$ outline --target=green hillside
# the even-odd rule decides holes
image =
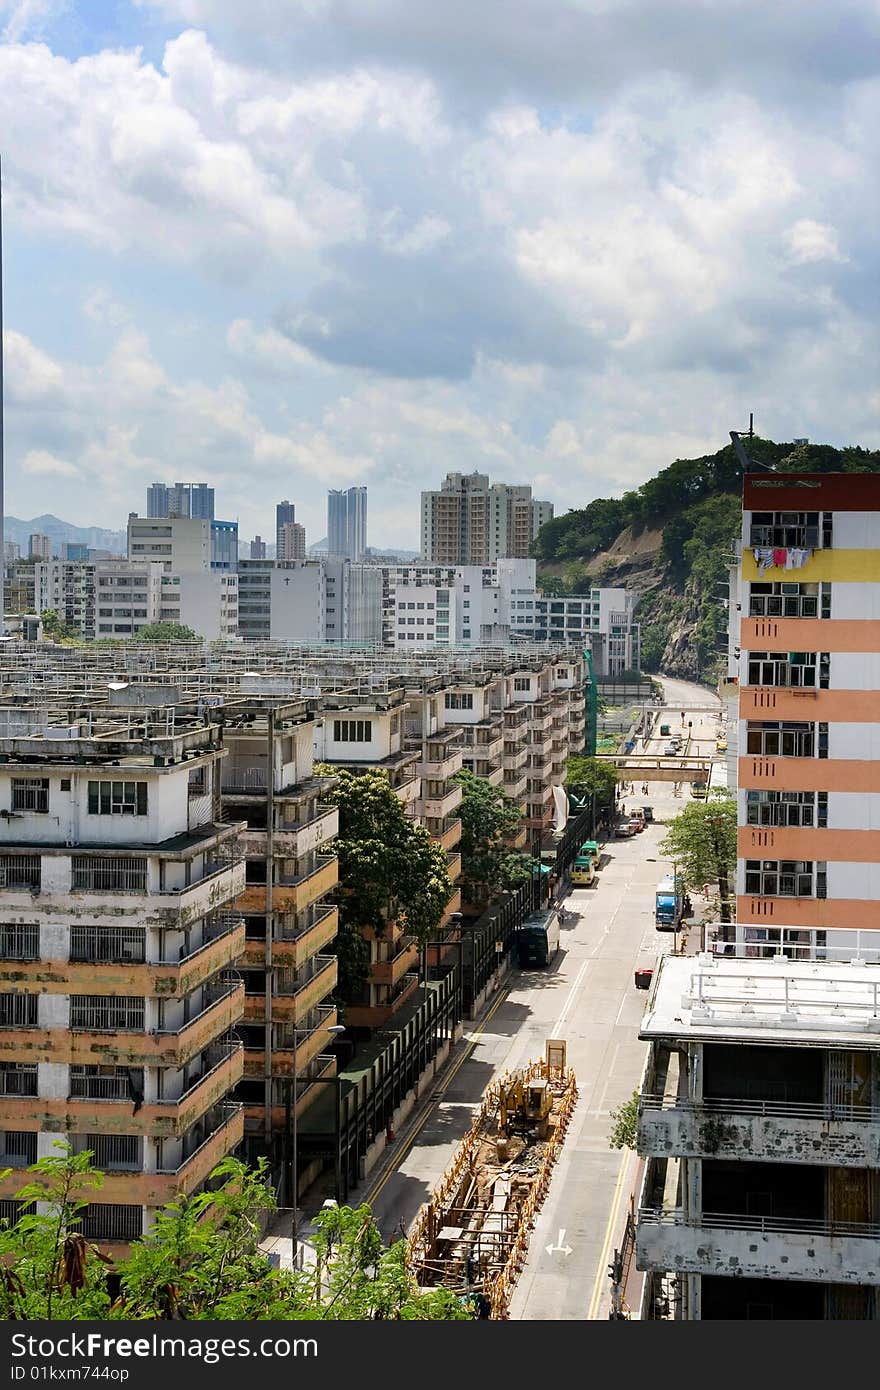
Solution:
[[[638,612],[642,627],[643,664],[645,669],[713,683],[720,671],[727,621],[722,592],[740,523],[742,471],[731,444],[714,454],[675,462],[640,487],[617,498],[600,498],[543,526],[531,549],[538,562],[538,581],[548,593],[578,593],[591,584],[624,586],[642,595]],[[782,472],[880,472],[880,452],[852,446],[841,449],[826,445],[795,445],[756,438],[748,443],[749,456]]]

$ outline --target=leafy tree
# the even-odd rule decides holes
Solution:
[[[658,850],[675,864],[687,887],[696,889],[711,882],[718,882],[721,921],[730,922],[731,877],[735,870],[737,859],[737,815],[735,798],[728,793],[715,789],[704,802],[692,802],[671,822]]]
[[[74,1155],[66,1143],[58,1143],[59,1154],[31,1166],[32,1180],[18,1193],[25,1201],[47,1203],[43,1216],[30,1212],[0,1227],[0,1312],[6,1320],[388,1320],[467,1320],[471,1314],[448,1289],[421,1291],[405,1264],[405,1241],[386,1247],[368,1206],[327,1208],[317,1216],[317,1267],[299,1271],[273,1270],[258,1248],[261,1215],[276,1206],[263,1162],[255,1170],[230,1157],[223,1160],[210,1175],[208,1189],[192,1197],[181,1196],[158,1214],[152,1228],[115,1267],[120,1294],[111,1300],[107,1279],[109,1256],[77,1232],[87,1190],[99,1188],[104,1176],[91,1168],[91,1152]]]
[[[609,1137],[609,1146],[616,1149],[626,1148],[632,1150],[636,1149],[639,1097],[639,1091],[634,1091],[631,1097],[610,1113],[612,1128]]]
[[[606,763],[594,757],[574,756],[568,759],[564,784],[565,788],[574,798],[581,800],[596,794],[598,807],[607,809],[613,806],[617,782],[617,768],[611,763]]]
[[[44,634],[57,642],[68,642],[76,639],[79,635],[77,631],[62,620],[55,609],[46,609],[41,615]]]
[[[462,856],[462,882],[469,902],[480,903],[498,892],[510,890],[529,880],[533,866],[529,857],[510,848],[510,841],[520,827],[523,819],[523,811],[505,791],[464,768],[454,779],[463,787],[463,798],[458,811],[462,826],[460,849]]]
[[[325,799],[339,807],[339,835],[334,844],[338,857],[340,885],[337,891],[341,926],[335,943],[339,964],[339,988],[342,998],[356,998],[365,984],[369,954],[360,930],[370,928],[380,936],[393,921],[423,944],[438,925],[453,891],[444,849],[433,842],[427,830],[407,817],[385,771],[371,768],[359,774],[321,764],[320,773],[336,775],[337,781]]]
[[[0,1222],[0,1315],[6,1320],[39,1319],[66,1319],[74,1317],[104,1317],[110,1302],[105,1290],[102,1266],[108,1261],[77,1229],[91,1193],[103,1185],[103,1175],[91,1169],[91,1151],[74,1154],[67,1143],[55,1144],[59,1152],[39,1159],[28,1171],[34,1176],[15,1194],[23,1204],[23,1212],[13,1226]],[[34,1205],[47,1204],[41,1212]]]
[[[139,630],[134,640],[148,642],[198,642],[202,640],[199,635],[187,626],[173,621],[159,621],[144,626]]]

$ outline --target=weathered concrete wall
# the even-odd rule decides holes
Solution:
[[[818,1234],[745,1231],[733,1229],[711,1229],[667,1223],[641,1222],[637,1231],[636,1254],[637,1268],[641,1271],[675,1271],[708,1275],[787,1279],[835,1283],[880,1285],[880,1239],[851,1236],[826,1236]]]
[[[880,1166],[880,1123],[783,1117],[748,1116],[678,1110],[655,1111],[645,1110],[639,1117],[638,1152],[651,1157],[706,1157],[743,1161],[751,1159],[863,1168]]]

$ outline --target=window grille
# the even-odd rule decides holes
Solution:
[[[141,929],[104,926],[80,926],[74,925],[71,929],[70,960],[84,962],[130,962],[143,963],[146,959],[145,932]]]
[[[27,1167],[37,1161],[37,1131],[0,1131],[0,1163],[13,1167]]]
[[[20,1096],[33,1097],[38,1095],[38,1074],[36,1064],[24,1064],[8,1063],[0,1066],[0,1096]]]
[[[0,889],[39,891],[41,884],[41,857],[37,855],[2,854],[0,858]]]
[[[37,1025],[38,1015],[38,998],[37,994],[11,993],[0,993],[0,1027],[33,1027]]]
[[[147,860],[130,857],[96,858],[75,854],[72,861],[72,888],[76,890],[97,891],[146,891],[147,875]]]
[[[72,995],[70,999],[70,1025],[72,1029],[85,1029],[99,1031],[143,1031],[145,1024],[145,1001],[143,997],[125,996],[84,996]]]
[[[40,957],[39,924],[1,924],[0,929],[0,960],[35,961]]]
[[[49,808],[49,778],[34,779],[12,778],[12,810],[18,812],[24,812],[47,813]]]

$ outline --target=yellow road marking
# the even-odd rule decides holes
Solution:
[[[414,1126],[395,1156],[395,1162],[378,1181],[376,1186],[364,1197],[363,1201],[372,1206],[388,1181],[399,1169],[401,1163],[407,1156],[431,1115],[436,1101],[426,1106],[424,1115]],[[510,987],[506,987],[501,993],[481,1021],[478,1027],[470,1036],[467,1046],[446,1077],[443,1086],[444,1093],[463,1065],[471,1056],[486,1026],[510,993]]]
[[[612,1203],[596,1274],[592,1296],[586,1320],[596,1320],[604,1289],[608,1278],[607,1267],[611,1246],[618,1220],[620,1204],[625,1182],[631,1159],[630,1150],[624,1150],[612,1200]]]

